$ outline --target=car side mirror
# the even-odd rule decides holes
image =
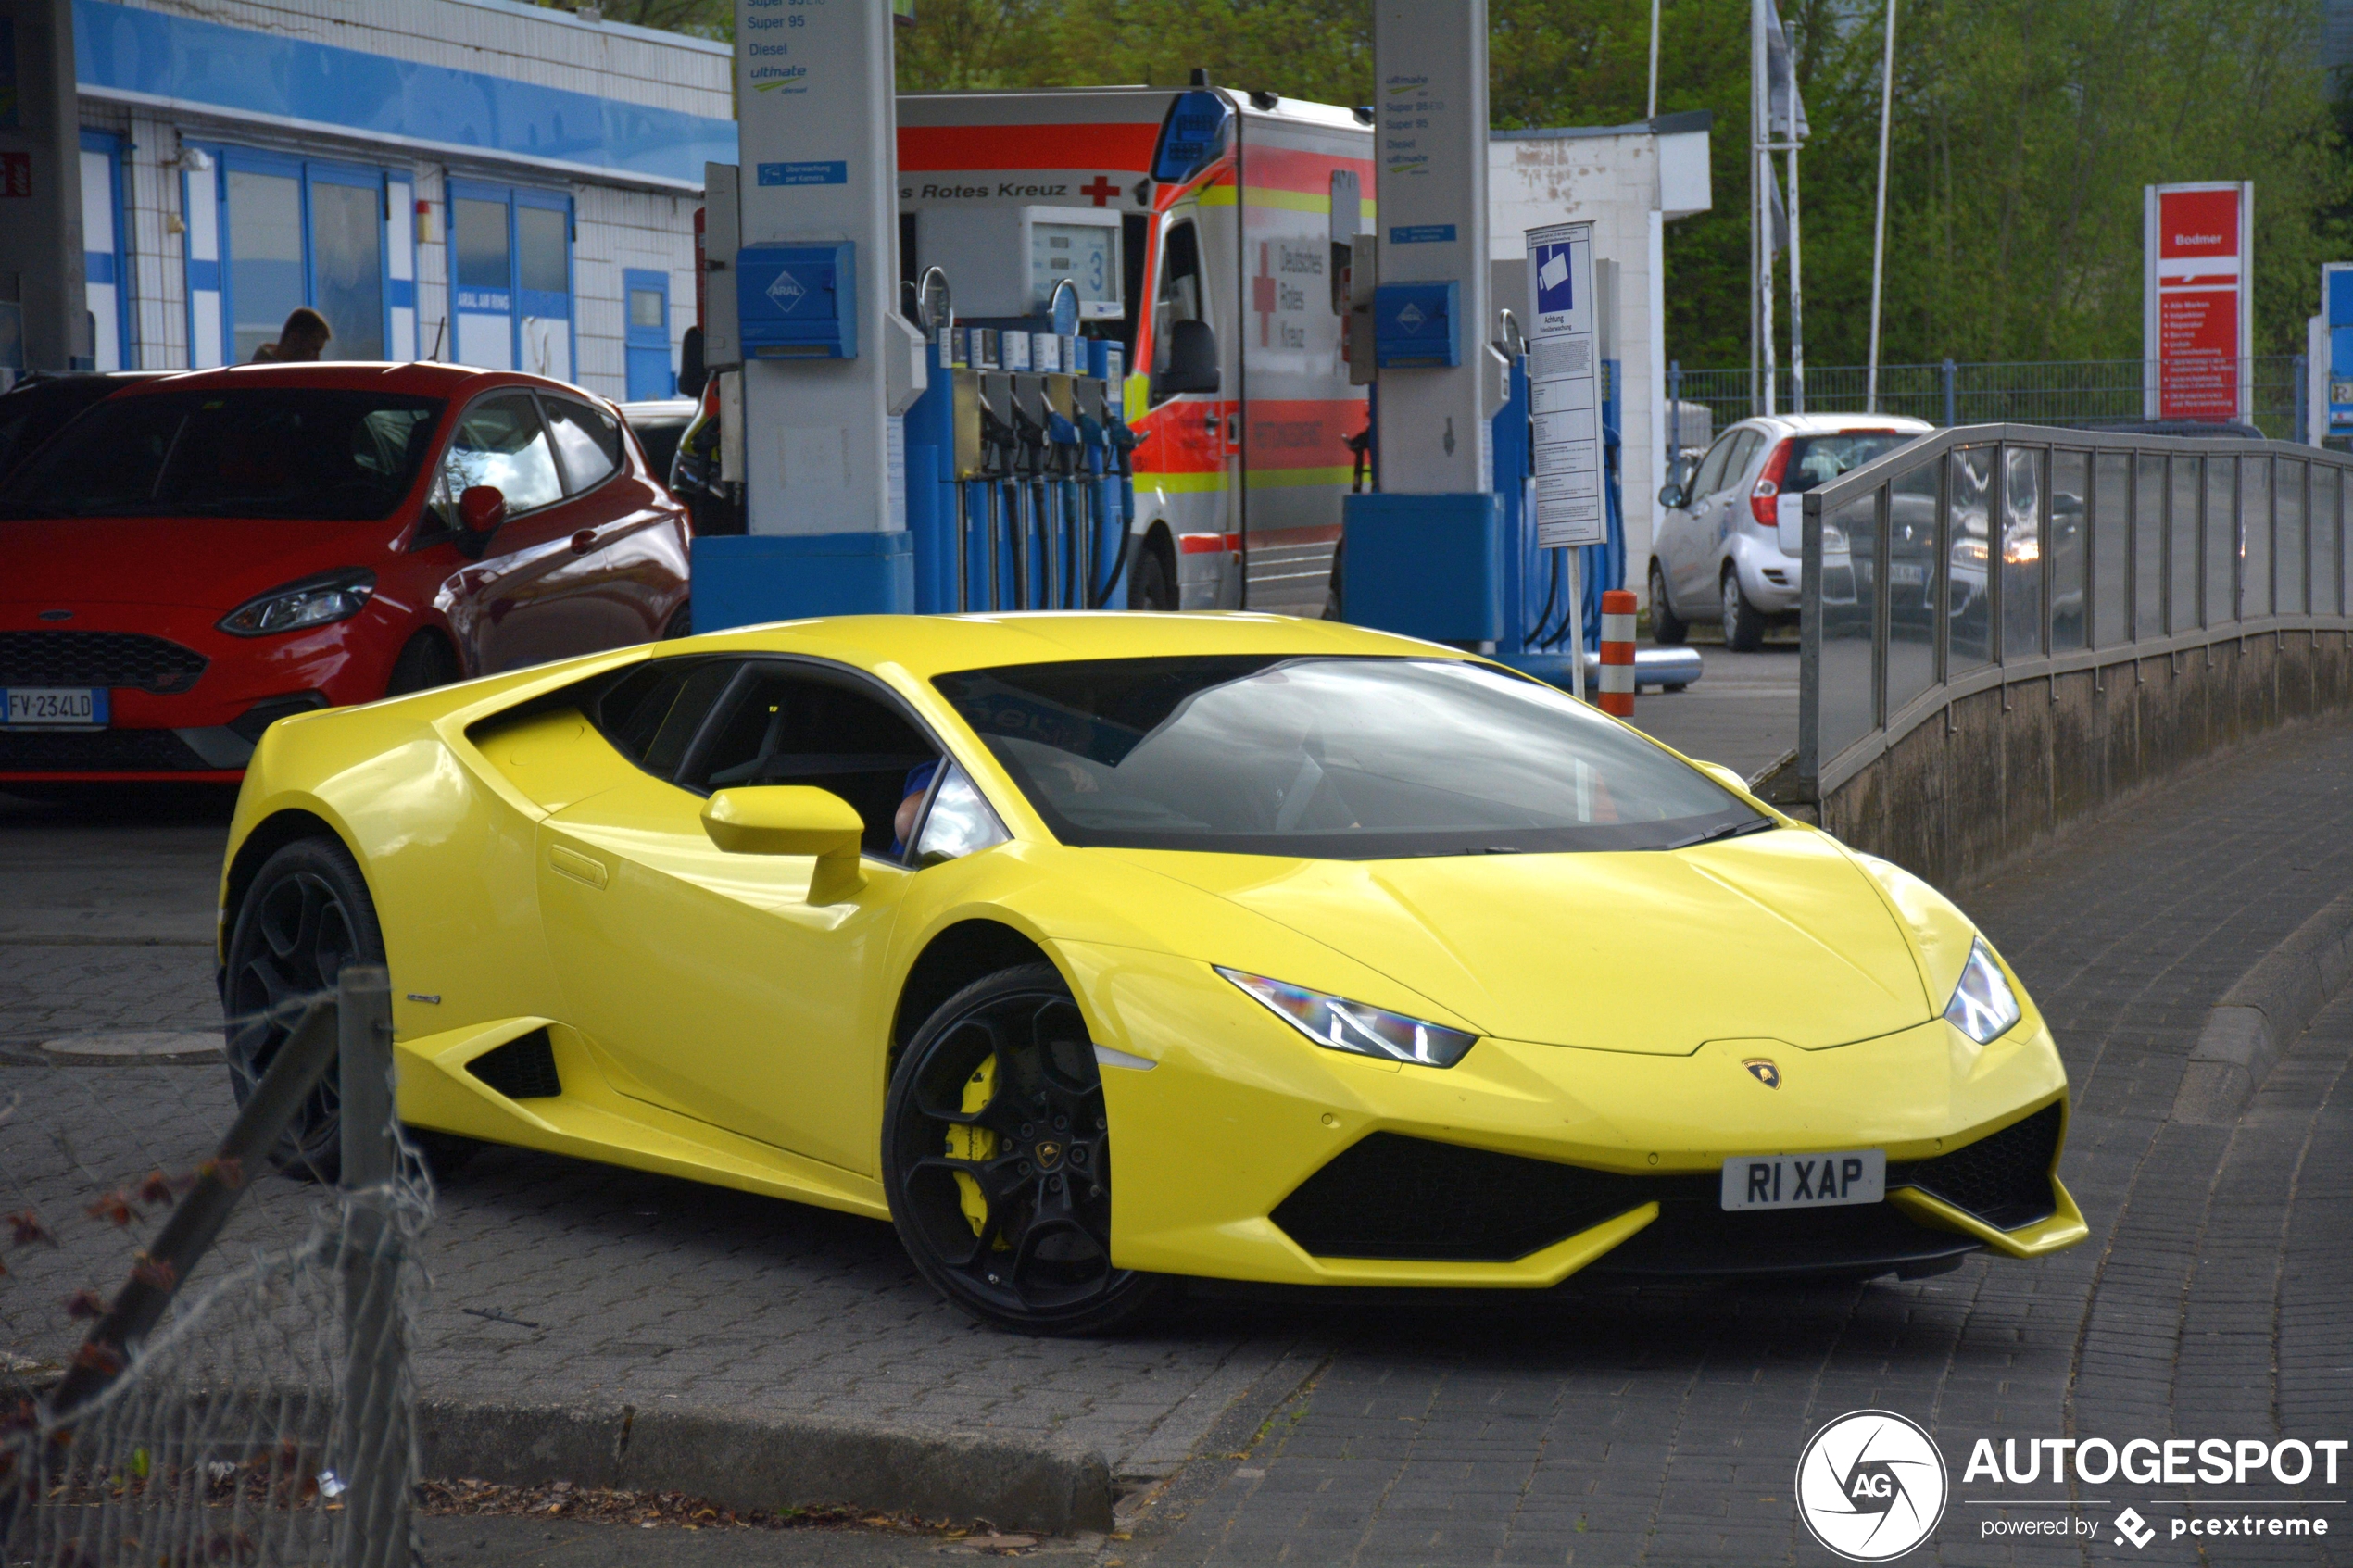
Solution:
[[[1686,504],[1688,497],[1681,484],[1671,482],[1662,486],[1658,494],[1658,501],[1664,507],[1670,508],[1680,508]]]
[[[1206,321],[1178,320],[1171,323],[1166,367],[1153,379],[1152,395],[1155,398],[1188,393],[1214,394],[1221,390],[1218,346],[1214,330]]]
[[[865,825],[856,809],[838,795],[810,785],[770,785],[723,789],[711,795],[699,816],[707,834],[720,849],[732,853],[783,856],[813,856],[818,860],[810,884],[809,903],[828,904],[844,900],[864,884],[860,857]]]
[[[493,485],[475,485],[466,489],[459,497],[459,508],[460,525],[467,533],[484,543],[501,527],[506,519],[507,504],[502,492]]]

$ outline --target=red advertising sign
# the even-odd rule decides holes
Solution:
[[[2145,355],[2155,366],[2145,397],[2146,417],[2225,422],[2248,417],[2246,360],[2251,320],[2251,184],[2147,186],[2145,199]]]

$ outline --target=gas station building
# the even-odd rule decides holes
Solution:
[[[616,398],[670,395],[680,339],[694,317],[693,220],[707,160],[733,161],[736,144],[728,45],[500,0],[74,0],[85,259],[96,369],[180,369],[248,360],[296,306],[318,307],[333,326],[333,358],[435,358],[544,373]]]

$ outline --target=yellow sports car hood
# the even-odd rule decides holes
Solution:
[[[1680,851],[1454,857],[1363,862],[1126,851],[1155,870],[1279,922],[1392,978],[1494,1036],[1598,1049],[1685,1056],[1710,1040],[1776,1040],[1810,1050],[1887,1035],[1934,1017],[1909,940],[1860,868],[1818,834],[1785,829]]]

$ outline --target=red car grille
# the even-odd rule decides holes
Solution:
[[[135,688],[166,695],[188,691],[206,669],[208,660],[194,650],[163,638],[134,633],[60,631],[0,632],[0,685],[78,685]]]

